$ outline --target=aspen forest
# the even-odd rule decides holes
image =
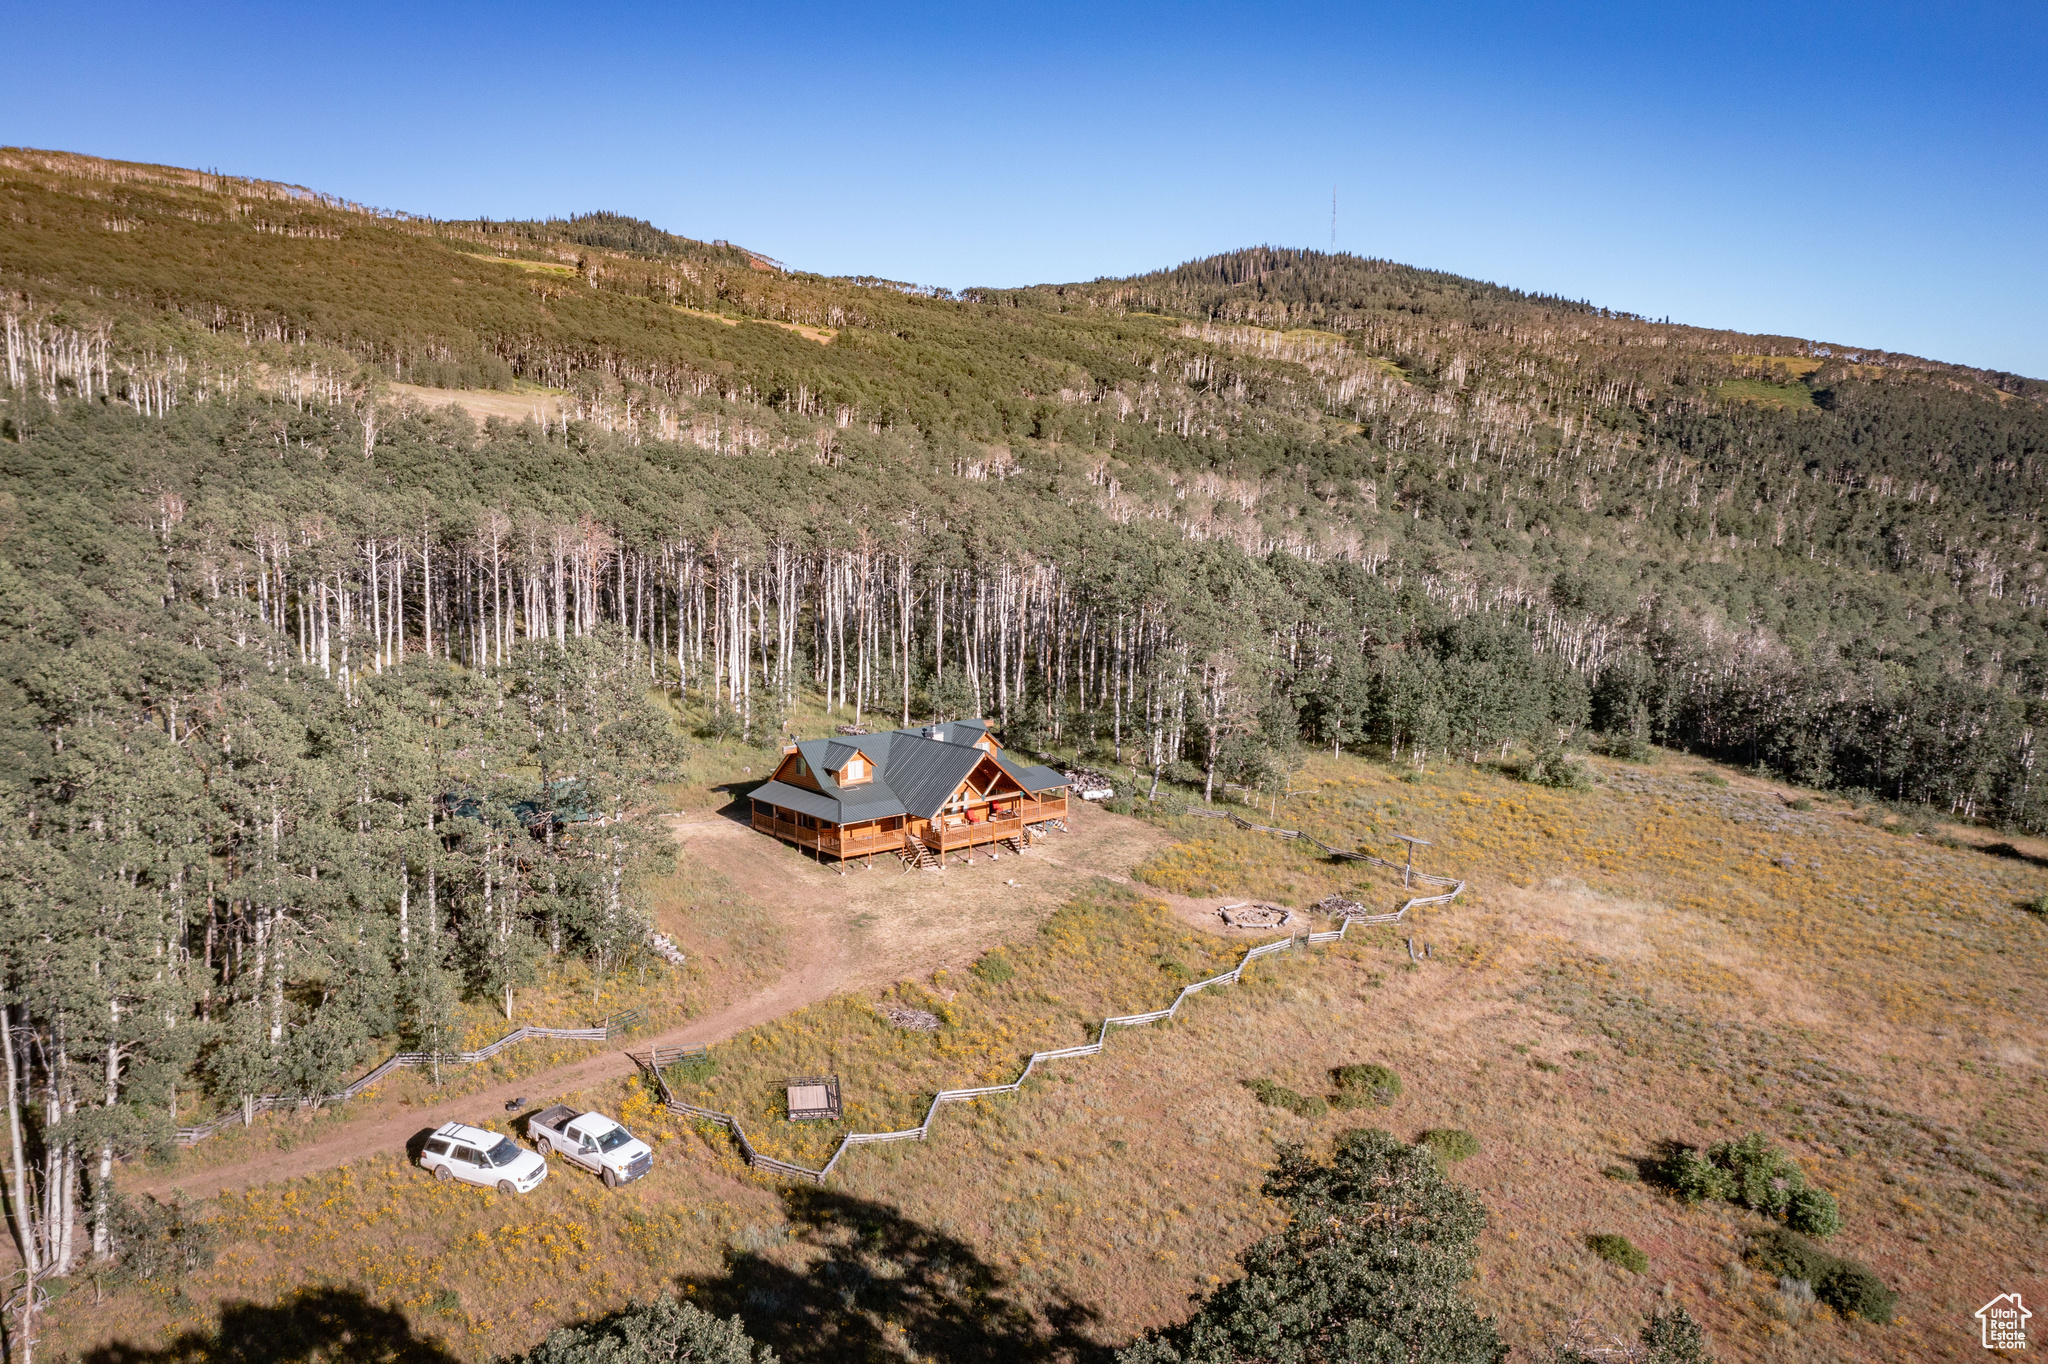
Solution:
[[[276,1094],[322,1101],[392,1049],[441,1052],[454,1001],[485,1000],[513,1026],[536,973],[573,959],[603,979],[647,950],[638,878],[663,861],[661,788],[714,744],[779,753],[809,714],[871,729],[985,716],[1012,748],[1129,772],[1138,795],[1187,804],[1276,789],[1301,751],[1367,749],[1419,770],[1656,743],[1960,821],[2048,832],[2036,754],[2048,719],[2048,384],[1906,356],[1688,327],[1360,257],[1258,247],[1131,279],[961,292],[803,274],[731,244],[694,242],[615,214],[523,223],[431,221],[264,182],[14,150],[0,154],[0,797],[6,801],[0,981],[16,1238],[39,1272],[59,1276],[110,1252],[117,1162],[171,1143],[179,1126]],[[481,420],[435,399],[453,390],[502,403]]]

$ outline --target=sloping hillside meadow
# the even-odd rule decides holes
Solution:
[[[1118,1034],[1102,1057],[1058,1063],[1018,1096],[945,1111],[928,1142],[858,1150],[822,1191],[753,1176],[724,1135],[667,1117],[640,1083],[601,1096],[658,1145],[656,1174],[616,1193],[561,1172],[524,1200],[435,1183],[390,1151],[340,1171],[220,1199],[216,1263],[153,1283],[80,1286],[55,1305],[49,1343],[94,1358],[204,1357],[251,1331],[305,1330],[344,1306],[392,1357],[485,1359],[526,1348],[553,1327],[671,1287],[744,1319],[788,1359],[1085,1359],[1179,1314],[1273,1218],[1255,1190],[1277,1147],[1370,1123],[1408,1139],[1437,1126],[1471,1131],[1479,1152],[1454,1168],[1491,1210],[1475,1296],[1523,1348],[1573,1328],[1595,1343],[1675,1299],[1705,1323],[1720,1359],[1877,1360],[1975,1358],[1974,1307],[1999,1291],[2043,1291],[2048,1042],[2040,1019],[2048,871],[2023,847],[1980,848],[1668,754],[1649,766],[1600,762],[1592,791],[1548,791],[1464,764],[1419,776],[1366,759],[1314,760],[1277,818],[1334,844],[1388,850],[1397,831],[1435,839],[1429,863],[1470,880],[1464,900],[1331,948],[1285,954],[1252,968],[1243,985],[1200,996],[1177,1023]],[[1399,880],[1218,821],[1165,817],[1180,840],[1120,886],[1107,881],[977,967],[822,1004],[713,1048],[712,1063],[671,1076],[693,1098],[741,1113],[772,1154],[815,1159],[845,1130],[912,1125],[933,1088],[1008,1078],[1027,1051],[1081,1041],[1104,1013],[1159,1007],[1183,982],[1228,965],[1253,937],[1211,927],[1217,902],[1252,895],[1303,905],[1332,890],[1390,904]],[[1869,1263],[1902,1295],[1891,1325],[1841,1320],[1744,1265],[1744,1244],[1763,1222],[1724,1203],[1687,1207],[1639,1172],[1670,1142],[1700,1143],[1764,1131],[1841,1201],[1844,1226],[1831,1248]],[[1390,1065],[1405,1088],[1389,1106],[1304,1117],[1260,1102],[1249,1081],[1321,1095],[1336,1065]],[[836,1072],[849,1100],[845,1126],[791,1125],[774,1115],[782,1078]],[[1594,1233],[1623,1233],[1649,1256],[1642,1275],[1602,1262],[1585,1245]],[[876,1011],[887,998],[940,1013],[938,1033],[897,1032]]]

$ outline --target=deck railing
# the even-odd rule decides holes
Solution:
[[[1020,814],[1006,814],[989,818],[980,822],[939,826],[924,842],[938,851],[951,851],[955,849],[994,843],[1005,839],[1021,837],[1027,820]]]
[[[810,827],[756,809],[751,816],[754,830],[824,854],[847,859],[897,851],[906,847],[906,831],[937,853],[988,844],[1023,835],[1023,826],[1068,817],[1066,798],[1043,799],[1006,797],[1013,809],[974,824],[945,826],[855,831]]]
[[[833,829],[806,828],[791,821],[756,812],[751,823],[755,830],[839,857],[851,857],[895,851],[903,846],[902,828],[849,832]]]

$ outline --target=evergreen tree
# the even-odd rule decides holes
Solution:
[[[1241,1277],[1214,1290],[1188,1322],[1118,1353],[1119,1364],[1237,1364],[1253,1360],[1287,1364],[1411,1361],[1415,1364],[1501,1364],[1508,1354],[1494,1327],[1464,1296],[1463,1286],[1471,1277],[1486,1210],[1471,1193],[1445,1179],[1432,1154],[1375,1129],[1340,1134],[1328,1162],[1314,1161],[1297,1148],[1284,1151],[1263,1189],[1287,1208],[1288,1225],[1240,1254]]]

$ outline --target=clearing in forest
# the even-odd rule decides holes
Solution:
[[[1375,846],[1400,831],[1435,839],[1435,867],[1469,879],[1467,899],[1342,945],[1260,961],[1241,984],[1200,995],[1173,1025],[1119,1033],[1102,1056],[1054,1064],[1017,1095],[944,1111],[928,1141],[853,1151],[823,1191],[747,1172],[725,1133],[667,1117],[635,1081],[596,1094],[657,1143],[656,1172],[621,1192],[560,1176],[526,1199],[436,1186],[396,1154],[219,1201],[220,1261],[183,1276],[181,1294],[118,1287],[100,1307],[58,1305],[50,1343],[72,1352],[123,1339],[147,1350],[182,1329],[211,1339],[223,1301],[252,1299],[289,1315],[309,1288],[355,1292],[463,1360],[524,1350],[563,1320],[594,1316],[668,1286],[745,1321],[787,1359],[1080,1358],[1183,1314],[1275,1216],[1256,1189],[1280,1142],[1322,1143],[1351,1126],[1470,1132],[1478,1150],[1454,1169],[1491,1210],[1474,1295],[1522,1347],[1571,1322],[1627,1333],[1668,1294],[1705,1323],[1719,1359],[1875,1360],[1979,1358],[1969,1313],[1994,1291],[2043,1292],[2038,1196],[2048,1115],[2042,921],[2028,909],[2048,888],[2038,862],[1915,836],[1877,811],[1824,800],[1798,810],[1775,788],[1669,758],[1649,768],[1603,763],[1593,791],[1549,791],[1464,766],[1417,778],[1356,758],[1314,763],[1315,793],[1288,801],[1276,820],[1340,846]],[[964,971],[954,953],[901,948],[905,977],[838,995],[735,1037],[674,1079],[693,1098],[742,1113],[765,1151],[803,1158],[851,1128],[900,1126],[937,1088],[1012,1069],[1027,1051],[1079,1039],[1103,1013],[1159,1006],[1243,946],[1196,911],[1213,896],[1307,904],[1331,891],[1383,902],[1399,878],[1322,858],[1309,846],[1190,817],[1156,828],[1100,813],[1102,827],[1154,848],[1129,886],[1098,882]],[[1702,1143],[1763,1131],[1840,1201],[1844,1225],[1830,1249],[1866,1262],[1901,1294],[1897,1319],[1883,1327],[1812,1307],[1743,1260],[1761,1218],[1721,1202],[1688,1207],[1642,1175],[1671,1142]],[[859,922],[899,872],[835,872],[722,863],[758,897],[824,897],[880,950],[938,924]],[[790,1124],[774,1114],[776,1085],[797,1073],[840,1076],[844,1124]],[[1394,1069],[1403,1091],[1381,1107],[1329,1109],[1333,1068],[1370,1061]],[[1593,1234],[1624,1234],[1649,1257],[1642,1275],[1603,1261],[1586,1245]],[[889,1006],[924,1009],[942,1020],[932,1033],[892,1026]],[[967,916],[1000,915],[947,872]],[[728,857],[713,831],[692,857]],[[1424,964],[1408,960],[1408,938],[1434,949]]]

